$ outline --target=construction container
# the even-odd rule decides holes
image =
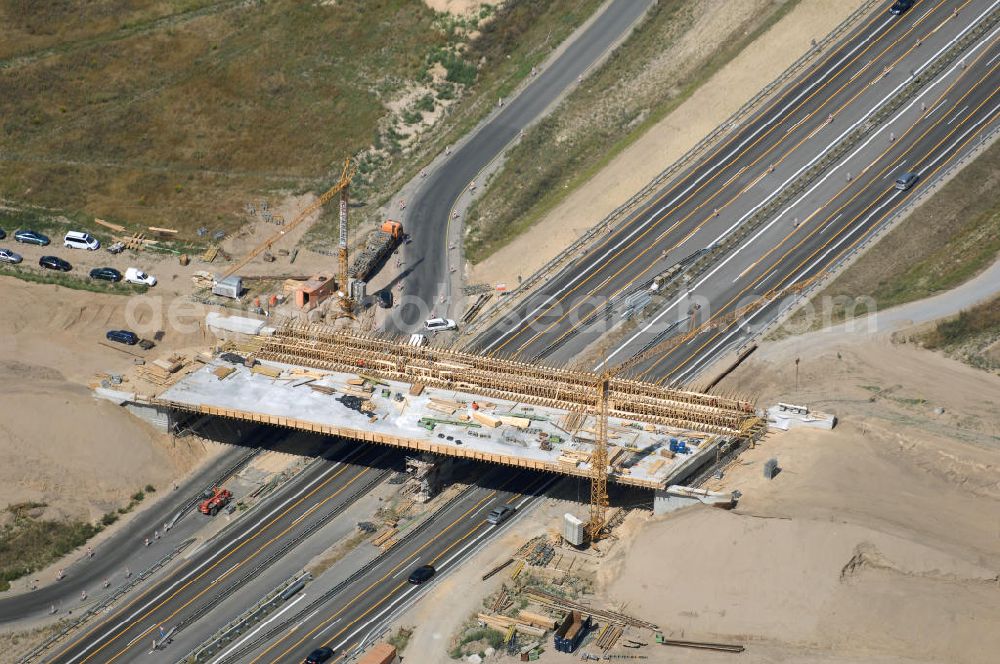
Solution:
[[[400,661],[395,648],[389,644],[385,643],[381,643],[376,645],[362,656],[356,664],[396,664]]]
[[[224,279],[213,282],[212,293],[216,295],[233,299],[238,299],[243,292],[242,281],[241,277],[233,275]]]
[[[561,623],[554,634],[554,640],[555,650],[559,652],[570,653],[574,652],[579,645],[590,628],[591,624],[591,619],[589,615],[584,619],[580,611],[570,611],[566,616]]]
[[[574,546],[579,546],[583,544],[584,540],[584,531],[585,527],[583,521],[570,513],[564,513],[564,527],[563,536],[565,540]]]

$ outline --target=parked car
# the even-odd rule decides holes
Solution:
[[[154,286],[157,282],[156,278],[138,269],[139,268],[129,267],[125,273],[124,280],[129,283],[138,284],[142,284],[150,286]]]
[[[6,237],[6,233],[4,229],[0,228],[0,240],[5,239]]]
[[[100,245],[99,241],[88,233],[75,231],[69,231],[64,237],[64,247],[69,248],[84,249],[93,251],[99,249]]]
[[[100,280],[104,280],[114,282],[120,282],[123,278],[122,273],[116,269],[109,267],[101,267],[92,269],[89,274],[91,279]]]
[[[393,297],[391,291],[384,289],[376,292],[376,301],[379,307],[387,309],[391,307],[393,303]]]
[[[0,262],[4,262],[8,263],[15,264],[22,262],[22,256],[16,253],[11,250],[4,248],[0,248]]]
[[[919,175],[912,172],[903,172],[895,181],[895,188],[904,191],[910,190],[919,179]]]
[[[28,244],[34,244],[40,246],[47,246],[50,242],[49,238],[43,234],[32,230],[19,230],[15,232],[14,237],[17,242]]]
[[[491,524],[498,525],[502,523],[514,515],[516,510],[513,506],[507,505],[503,505],[492,510],[487,517],[487,522]]]
[[[889,13],[893,15],[900,15],[912,8],[915,3],[915,0],[898,0],[889,8]]]
[[[415,585],[421,584],[431,579],[434,575],[436,571],[432,565],[423,565],[413,570],[408,578],[408,582]]]
[[[325,647],[316,649],[304,660],[304,664],[322,664],[332,658],[335,653],[333,649]]]
[[[39,264],[42,268],[68,272],[73,268],[70,263],[56,256],[42,256],[39,260]]]
[[[457,325],[454,320],[442,318],[433,318],[425,321],[424,325],[424,329],[428,331],[436,331],[453,330],[457,329]]]
[[[139,341],[139,337],[133,332],[126,330],[109,330],[106,334],[106,338],[110,341],[131,345],[136,345]]]

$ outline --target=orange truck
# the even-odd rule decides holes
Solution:
[[[402,225],[399,221],[391,220],[385,220],[378,229],[369,233],[363,249],[354,256],[349,272],[351,277],[366,282],[381,266],[387,257],[406,239]]]
[[[211,516],[215,516],[219,510],[226,506],[232,498],[232,493],[227,489],[223,487],[216,487],[211,490],[207,491],[203,494],[203,499],[199,504],[199,511],[203,514]]]

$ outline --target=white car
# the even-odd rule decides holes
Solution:
[[[22,262],[22,257],[18,254],[8,249],[4,248],[0,248],[0,262],[15,264]]]
[[[126,270],[124,278],[127,283],[138,284],[142,284],[150,286],[155,286],[157,282],[156,278],[138,269],[138,268],[131,267]]]
[[[457,325],[454,320],[441,318],[433,318],[425,321],[424,325],[424,329],[432,332],[457,329]]]
[[[84,249],[93,251],[98,249],[100,245],[99,241],[88,233],[75,231],[69,231],[64,238],[64,247],[69,248]]]

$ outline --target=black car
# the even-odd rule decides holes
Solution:
[[[112,282],[117,282],[121,281],[123,277],[121,272],[110,267],[93,268],[89,274],[91,279],[111,281]]]
[[[387,290],[381,290],[376,293],[376,300],[379,307],[389,309],[393,303],[393,297],[391,291]]]
[[[47,246],[50,242],[49,238],[43,234],[32,230],[19,230],[15,232],[14,237],[17,242],[29,244],[34,244],[40,246]]]
[[[70,263],[56,256],[42,256],[39,260],[39,265],[43,268],[61,271],[69,271],[73,268]]]
[[[912,8],[915,3],[915,0],[898,0],[889,8],[889,13],[893,15],[900,15]]]
[[[321,664],[332,658],[335,653],[333,649],[325,647],[314,650],[304,661],[304,664]]]
[[[422,565],[412,571],[408,579],[409,583],[417,585],[421,584],[431,579],[434,575],[436,571],[432,565]]]
[[[127,330],[109,330],[106,334],[106,338],[110,341],[131,345],[136,345],[139,341],[139,336],[132,332]]]
[[[0,229],[0,240],[5,239],[6,237],[6,233],[1,227]]]

